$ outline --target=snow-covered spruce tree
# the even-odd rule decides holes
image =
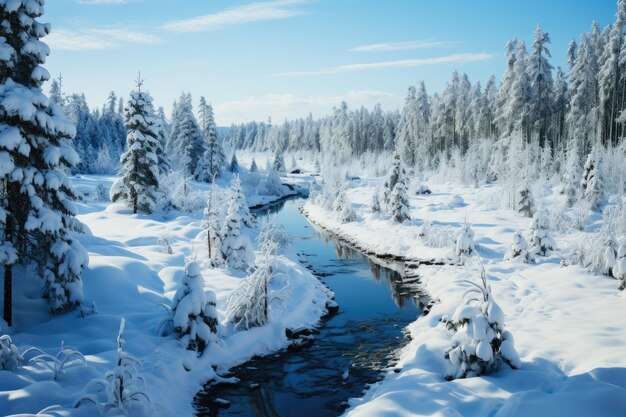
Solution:
[[[159,173],[158,154],[163,152],[160,146],[158,128],[158,122],[155,116],[151,96],[146,92],[141,90],[142,81],[138,79],[138,89],[131,92],[125,111],[127,132],[127,150],[121,157],[123,172],[121,192],[112,196],[114,202],[123,198],[135,214],[139,212],[150,214],[156,210],[159,190]]]
[[[535,213],[531,222],[528,238],[529,244],[529,251],[531,255],[547,256],[557,245],[549,233],[550,226],[550,222],[548,214],[545,211],[541,210]]]
[[[278,150],[275,154],[273,162],[273,167],[279,174],[283,174],[286,173],[286,165],[284,160],[284,156],[282,151]]]
[[[534,203],[532,195],[530,190],[527,184],[524,184],[520,189],[518,193],[517,208],[518,212],[528,217],[532,217],[534,213]]]
[[[380,190],[376,189],[372,197],[371,208],[372,212],[375,213],[381,213],[382,209],[380,199],[381,199],[380,194]]]
[[[170,142],[173,156],[171,161],[177,161],[180,169],[182,169],[186,176],[199,179],[201,163],[205,150],[205,145],[200,128],[194,115],[193,110],[192,99],[190,94],[183,94],[175,110],[172,122],[172,129],[170,137]]]
[[[256,162],[254,158],[253,157],[249,171],[252,173],[258,172],[258,167]]]
[[[357,217],[352,207],[352,203],[350,201],[347,196],[345,187],[339,187],[337,195],[334,201],[334,210],[337,216],[337,218],[340,222],[345,223],[356,221]]]
[[[581,182],[581,187],[583,191],[584,198],[591,204],[591,208],[595,211],[599,210],[602,202],[603,194],[603,188],[601,176],[599,168],[599,152],[597,148],[594,148],[588,156],[583,170],[583,174]]]
[[[578,151],[577,140],[570,140],[566,151],[565,166],[563,170],[563,176],[562,180],[563,184],[563,192],[566,196],[568,205],[571,206],[576,202],[580,183],[580,174],[581,170],[580,165],[580,159]]]
[[[475,243],[474,239],[475,235],[471,227],[468,223],[464,223],[459,232],[456,239],[455,248],[455,255],[458,257],[471,255],[475,250]]]
[[[405,177],[402,170],[390,196],[389,206],[388,211],[392,218],[395,222],[402,223],[405,221],[410,220],[410,212],[409,201],[406,189]]]
[[[236,173],[236,174],[240,172],[240,169],[235,150],[233,153],[231,157],[228,169],[230,173]]]
[[[618,248],[616,254],[616,260],[615,265],[612,270],[613,276],[620,281],[618,288],[622,290],[626,289],[626,242],[623,242]]]
[[[206,102],[205,98],[201,96],[199,109],[200,115],[200,124],[206,149],[203,158],[203,171],[201,175],[205,181],[211,181],[220,176],[222,168],[225,162],[225,156],[221,145],[218,140],[217,133],[217,128],[212,106]]]
[[[256,227],[256,217],[250,213],[250,212],[243,189],[241,183],[240,179],[238,175],[234,175],[231,181],[230,191],[231,195],[231,200],[235,202],[241,220],[243,224],[249,227]]]
[[[8,335],[2,335],[0,338],[0,370],[13,372],[13,371],[17,370],[19,363],[20,359],[20,355],[18,350],[16,346],[12,343],[12,338]]]
[[[390,199],[393,191],[398,180],[404,169],[401,162],[400,155],[396,153],[394,156],[392,166],[389,171],[386,178],[384,183],[383,200],[385,211],[389,214]]]
[[[521,368],[521,361],[514,346],[514,340],[512,334],[504,329],[504,313],[493,298],[490,287],[487,283],[485,270],[481,267],[481,282],[477,284],[471,281],[464,281],[474,286],[465,293],[463,303],[456,309],[452,319],[445,321],[447,328],[453,332],[453,346],[445,352],[445,358],[448,362],[449,369],[446,376],[447,380],[478,376],[492,373],[498,370],[503,363],[514,369]]]
[[[526,240],[520,231],[516,231],[513,235],[511,243],[508,250],[505,254],[504,259],[506,261],[517,260],[521,261],[525,263],[530,263],[534,262],[534,257],[528,251],[528,244]]]
[[[236,200],[231,198],[226,219],[221,231],[222,241],[221,252],[222,250],[222,257],[226,260],[226,264],[231,268],[245,271],[254,265],[255,257],[251,242],[247,235],[242,235],[240,230],[241,226],[241,217],[239,211],[239,207]]]
[[[169,129],[167,121],[165,116],[163,107],[159,107],[159,108],[156,114],[159,147],[159,151],[157,152],[159,172],[162,177],[167,175],[171,171],[171,167],[166,148],[168,141],[169,133]]]
[[[73,236],[73,232],[82,232],[85,228],[76,218],[73,204],[74,194],[71,184],[66,175],[79,161],[71,143],[76,132],[75,128],[58,107],[43,94],[41,86],[50,76],[42,66],[49,53],[49,47],[39,40],[50,32],[50,25],[36,21],[44,12],[44,0],[16,0],[12,1],[0,1],[0,100],[0,236],[0,261],[4,267],[4,315],[8,325],[12,324],[12,297],[13,265],[18,262],[23,263],[35,262],[39,266],[38,273],[44,280],[44,296],[48,301],[51,311],[60,312],[78,305],[82,299],[81,272],[88,262],[88,254]]]
[[[197,351],[200,355],[208,345],[218,339],[217,332],[218,321],[216,307],[216,296],[212,291],[204,289],[204,279],[201,273],[199,265],[195,262],[189,262],[185,268],[185,276],[180,287],[175,294],[172,307],[174,332],[183,342],[187,349]]]

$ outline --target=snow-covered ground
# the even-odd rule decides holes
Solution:
[[[336,214],[309,202],[304,209],[312,221],[369,251],[413,259],[442,259],[452,256],[451,244],[437,249],[425,244],[419,233],[424,221],[429,221],[436,231],[436,243],[456,236],[457,231],[466,222],[470,223],[476,235],[479,256],[470,256],[463,265],[421,266],[419,272],[423,286],[437,302],[427,316],[418,319],[408,327],[413,339],[402,353],[399,373],[389,372],[383,381],[370,388],[364,398],[351,400],[346,416],[555,416],[626,416],[626,294],[617,290],[615,280],[592,274],[576,266],[560,267],[561,256],[569,251],[582,232],[553,235],[559,248],[549,257],[538,257],[536,264],[502,261],[514,232],[528,229],[531,220],[509,209],[501,208],[505,191],[497,185],[474,188],[464,188],[446,184],[432,184],[433,195],[410,197],[412,221],[400,225],[371,212],[372,193],[381,181],[361,179],[351,182],[347,195],[357,216],[357,222],[343,223],[336,221]],[[469,286],[463,280],[480,280],[479,257],[484,265],[494,298],[504,311],[506,328],[514,335],[516,348],[522,359],[521,369],[515,370],[505,367],[493,375],[448,381],[444,378],[448,370],[443,354],[452,344],[451,335],[440,319],[452,316]],[[555,210],[561,197],[547,189],[544,204],[548,210]],[[588,231],[598,226],[600,216],[589,216]]]
[[[96,392],[96,386],[88,387],[90,380],[100,379],[113,367],[116,356],[116,339],[121,319],[126,319],[124,350],[142,362],[141,372],[146,382],[145,391],[151,399],[150,416],[193,416],[192,400],[203,384],[219,373],[256,355],[266,354],[289,346],[284,330],[315,326],[326,311],[326,304],[332,295],[298,260],[298,254],[291,248],[284,249],[278,257],[279,267],[272,282],[272,290],[280,291],[284,300],[282,306],[271,312],[271,324],[246,331],[236,331],[224,321],[227,299],[245,275],[209,268],[202,227],[202,209],[188,214],[176,212],[134,215],[122,204],[105,201],[97,190],[108,190],[116,178],[99,176],[77,176],[72,180],[85,201],[78,204],[78,218],[88,226],[91,233],[78,237],[90,255],[90,264],[83,274],[86,307],[95,304],[98,313],[82,318],[78,311],[59,316],[49,316],[45,302],[40,299],[40,282],[27,274],[17,283],[14,313],[15,324],[10,334],[21,353],[31,345],[55,356],[62,344],[75,347],[85,356],[86,364],[67,367],[57,380],[53,380],[50,371],[24,363],[16,372],[0,371],[0,415],[66,415],[93,416],[97,414],[94,406],[86,403],[78,409],[73,409],[74,401],[83,394]],[[213,344],[199,359],[174,337],[159,337],[157,327],[166,314],[159,304],[169,305],[183,278],[185,262],[193,258],[201,264],[206,289],[216,292],[220,326],[221,343]],[[282,195],[266,196],[256,192],[248,201],[251,206],[277,199]],[[206,193],[210,187],[193,183],[195,191]],[[253,241],[259,230],[243,228]],[[173,250],[170,255],[162,243],[165,238]],[[227,177],[219,183],[223,189],[228,184]],[[58,405],[41,414],[36,413],[52,405]],[[283,194],[293,192],[289,187],[283,187]]]

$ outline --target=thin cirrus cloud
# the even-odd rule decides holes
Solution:
[[[362,45],[349,49],[349,52],[382,52],[397,51],[421,49],[455,46],[457,43],[453,42],[438,40],[426,39],[428,40],[421,40],[397,42],[381,43]]]
[[[146,44],[155,44],[163,42],[159,37],[149,34],[129,29],[121,28],[109,28],[107,29],[92,29],[77,31],[63,29],[55,30],[46,38],[46,42],[54,49],[70,51],[82,51],[108,49],[129,45]]]
[[[484,61],[494,58],[492,54],[483,52],[481,53],[461,53],[438,57],[410,59],[357,64],[343,65],[308,71],[287,72],[275,74],[277,76],[297,76],[326,75],[346,73],[359,71],[395,68],[406,68],[422,66],[433,65],[456,63],[466,63]]]
[[[171,22],[164,24],[163,29],[173,32],[201,32],[210,31],[233,25],[262,21],[284,19],[301,15],[306,12],[293,7],[308,2],[307,0],[275,0],[277,1],[258,2],[242,6],[230,8],[219,12]]]

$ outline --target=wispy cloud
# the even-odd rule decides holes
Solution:
[[[292,7],[309,1],[303,0],[275,0],[277,1],[260,2],[238,7],[231,8],[215,13],[167,23],[163,26],[164,29],[175,32],[201,32],[214,30],[228,26],[268,20],[284,19],[304,14],[304,11]]]
[[[329,113],[333,107],[344,101],[348,102],[354,108],[362,105],[371,106],[379,102],[388,103],[396,99],[395,95],[379,91],[367,91],[357,90],[338,95],[310,96],[298,96],[294,94],[274,94],[259,96],[253,96],[243,99],[224,102],[216,104],[215,108],[219,118],[218,122],[223,125],[251,120],[265,120],[269,116],[279,122],[285,118],[291,119],[304,116],[309,112],[319,115]]]
[[[80,4],[89,5],[112,4],[122,4],[127,3],[130,1],[128,0],[78,0],[79,5]]]
[[[278,76],[299,76],[336,74],[368,70],[395,68],[405,68],[432,65],[456,63],[465,63],[489,60],[495,57],[491,54],[482,52],[484,53],[463,53],[431,58],[424,58],[388,61],[368,63],[344,65],[308,71],[288,72],[274,74]]]
[[[124,28],[109,28],[105,29],[92,29],[76,31],[61,29],[55,30],[46,38],[46,42],[54,49],[73,51],[78,51],[107,49],[134,44],[153,44],[160,43],[162,40],[156,36],[142,32]]]
[[[421,40],[397,42],[382,43],[363,45],[349,49],[350,52],[382,52],[406,50],[424,49],[429,48],[446,47],[455,45],[457,43],[447,41],[427,39],[428,40]]]

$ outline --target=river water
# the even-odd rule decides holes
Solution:
[[[196,397],[195,404],[198,416],[305,417],[339,416],[346,409],[348,398],[361,397],[368,385],[382,379],[384,372],[394,366],[398,352],[408,341],[403,329],[420,315],[428,299],[417,287],[408,288],[399,284],[401,278],[399,273],[378,263],[336,240],[330,238],[310,223],[299,211],[304,200],[297,199],[284,202],[257,212],[261,225],[270,221],[284,225],[293,238],[293,244],[304,256],[306,263],[335,294],[340,312],[322,321],[313,344],[298,351],[286,351],[260,358],[256,358],[232,370],[232,374],[241,381],[237,384],[224,384],[209,386]]]

